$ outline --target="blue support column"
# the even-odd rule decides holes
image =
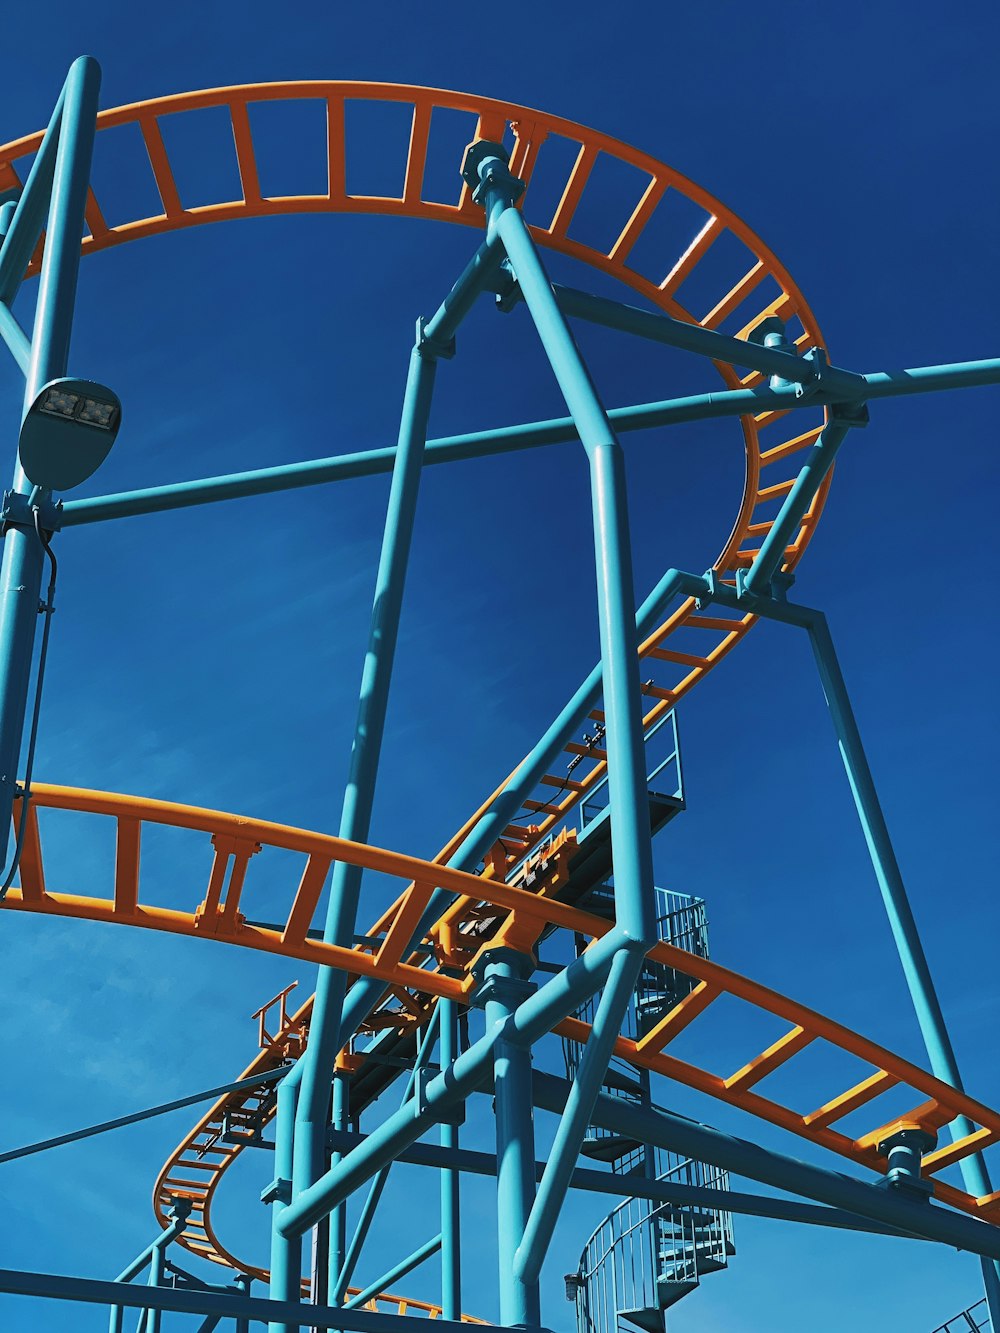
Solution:
[[[643,956],[623,949],[616,954],[577,1076],[572,1083],[537,1194],[515,1255],[515,1271],[520,1281],[537,1283],[561,1211],[571,1183],[576,1164],[624,1017],[628,1009],[643,962]]]
[[[269,1295],[271,1300],[298,1304],[301,1299],[301,1278],[302,1248],[301,1235],[287,1236],[279,1229],[280,1218],[291,1202],[296,1101],[299,1094],[299,1082],[303,1066],[301,1058],[292,1073],[285,1077],[278,1089],[275,1127],[274,1180],[261,1197],[272,1206]],[[270,1322],[267,1333],[299,1333],[300,1323]]]
[[[91,57],[83,57],[72,64],[60,101],[58,141],[54,157],[52,185],[31,347],[27,365],[24,410],[29,408],[45,383],[66,373],[100,83],[100,68]],[[31,524],[11,524],[4,535],[0,580],[0,850],[5,863],[30,681],[32,654],[40,601],[44,551]],[[21,220],[16,213],[5,241],[8,287],[12,293],[24,272],[15,272],[13,261],[20,257]],[[32,489],[18,464],[14,473],[13,490],[28,495]]]
[[[459,1320],[461,1313],[460,1171],[454,1166],[448,1166],[440,1171],[441,1271],[441,1300],[442,1318]],[[457,1057],[457,1007],[455,1001],[443,998],[438,1001],[437,1009],[440,1032],[440,1062],[442,1069],[448,1068]],[[459,1146],[459,1124],[443,1121],[440,1128],[440,1146],[450,1154],[456,1152]]]
[[[846,684],[826,618],[820,611],[772,598],[741,597],[721,584],[705,592],[721,603],[807,629],[825,697],[861,825],[932,1072],[944,1082],[960,1090],[963,1086],[958,1065],[881,805]],[[963,1158],[959,1164],[966,1190],[978,1198],[993,1192],[984,1157],[979,1153]],[[987,1302],[994,1326],[1000,1329],[1000,1264],[983,1256],[982,1266]],[[973,1129],[966,1117],[959,1117],[948,1126],[953,1140],[965,1137]]]
[[[960,1090],[962,1082],[957,1061],[889,833],[826,617],[814,612],[809,623],[809,636],[855,804],[933,1073],[943,1081]],[[984,1157],[978,1153],[961,1159],[960,1165],[965,1189],[978,1198],[993,1192]],[[993,1327],[1000,1330],[1000,1266],[995,1259],[981,1258],[987,1302]],[[951,1138],[959,1139],[973,1131],[965,1116],[950,1122]]]
[[[422,460],[437,363],[418,346],[412,351],[376,586],[347,788],[338,832],[342,839],[365,842],[369,829],[418,493]],[[346,988],[346,974],[338,969],[320,968],[296,1118],[294,1177],[296,1195],[323,1175],[331,1075],[340,1043],[341,1012]],[[323,940],[347,947],[353,942],[361,880],[361,869],[342,862],[335,865]]]
[[[483,243],[431,319],[418,321],[417,341],[411,354],[373,606],[369,642],[364,666],[355,735],[338,836],[364,842],[368,836],[426,438],[437,360],[453,355],[455,330],[501,263],[501,250],[495,242]],[[347,975],[336,969],[320,968],[296,1120],[294,1183],[296,1195],[323,1175],[329,1080],[339,1047]],[[338,862],[334,869],[323,940],[348,947],[353,943],[361,881],[361,869]]]
[[[345,1202],[333,1210],[330,1216],[326,1241],[327,1252],[326,1256],[327,1268],[322,1287],[322,1300],[313,1295],[314,1303],[332,1305],[338,1303],[334,1295],[337,1281],[344,1267],[347,1247],[347,1207]],[[331,1125],[336,1131],[346,1130],[348,1122],[348,1085],[346,1077],[339,1069],[334,1075],[332,1092]],[[339,1161],[341,1154],[335,1150],[330,1156],[331,1166]]]
[[[535,1162],[532,1087],[532,1062],[530,1048],[500,1038],[494,1049],[497,1174],[497,1220],[500,1308],[500,1323],[507,1326],[540,1327],[540,1299],[537,1279],[524,1279],[515,1269],[516,1254],[535,1199]],[[481,996],[485,1001],[487,1031],[504,1026],[526,995],[534,988],[524,980],[532,968],[532,960],[511,950],[498,950],[488,954]]]

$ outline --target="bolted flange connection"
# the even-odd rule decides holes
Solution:
[[[929,1199],[933,1192],[933,1181],[921,1177],[922,1155],[933,1148],[937,1141],[937,1136],[916,1125],[904,1126],[897,1128],[878,1143],[875,1150],[881,1155],[887,1157],[889,1166],[885,1179],[885,1187],[897,1190],[918,1198]]]
[[[472,192],[473,202],[484,203],[487,189],[502,187],[512,203],[524,193],[525,184],[509,172],[509,153],[502,143],[488,140],[478,140],[467,146],[460,175]]]

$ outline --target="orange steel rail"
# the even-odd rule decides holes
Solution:
[[[513,140],[512,171],[528,184],[521,203],[535,241],[618,279],[662,311],[687,322],[745,337],[767,316],[777,314],[789,324],[789,335],[799,349],[823,343],[816,321],[788,272],[747,225],[706,191],[651,155],[565,119],[498,100],[450,91],[384,83],[323,81],[245,85],[180,94],[103,111],[98,118],[95,164],[115,152],[114,132],[140,135],[148,165],[142,185],[155,184],[163,211],[109,224],[97,196],[91,191],[83,253],[97,252],[125,242],[214,221],[302,213],[378,214],[453,222],[481,229],[482,215],[458,175],[457,146],[453,189],[446,198],[433,198],[425,180],[428,160],[443,143],[442,113],[464,112],[470,119],[470,137]],[[818,409],[804,432],[800,410],[794,435],[775,428],[788,414],[775,410],[741,418],[745,447],[744,487],[732,530],[713,567],[727,581],[752,562],[825,419]],[[699,681],[739,642],[756,621],[754,617],[699,616],[689,598],[645,642],[642,652],[648,728]],[[327,123],[326,192],[270,196],[263,191],[253,136],[254,108],[272,103],[320,103]],[[171,160],[161,128],[166,119],[212,111],[223,111],[230,120],[242,195],[186,208],[177,181],[182,163]],[[349,189],[350,116],[359,105],[393,103],[412,110],[405,136],[399,143],[401,169],[395,193],[359,194]],[[508,839],[510,853],[523,856],[604,776],[604,764],[586,759],[570,780],[550,773],[528,800]],[[603,246],[587,239],[581,209],[600,188],[599,174],[609,161],[629,167],[637,184],[635,198],[623,200],[618,235]],[[692,239],[679,250],[633,264],[639,242],[648,250],[660,209],[679,198],[686,200]],[[0,189],[17,188],[42,137],[41,131],[0,147]],[[785,554],[785,569],[795,566],[815,530],[830,484],[828,476]],[[756,371],[742,377],[727,364],[714,363],[727,388],[753,387],[766,378]],[[722,255],[728,256],[706,286],[696,306],[688,283]],[[544,147],[550,139],[570,146],[571,167],[560,170]],[[559,196],[557,205],[534,217],[539,186]]]
[[[433,198],[425,180],[428,162],[441,142],[442,112],[466,112],[473,138],[513,139],[512,171],[528,184],[521,204],[536,242],[612,276],[673,317],[745,338],[769,314],[782,316],[798,348],[823,345],[817,323],[790,275],[750,228],[707,192],[650,155],[567,120],[504,102],[455,92],[381,83],[325,81],[250,85],[188,93],[103,111],[99,116],[95,163],[115,155],[115,132],[139,134],[162,211],[110,224],[94,191],[89,196],[83,254],[213,221],[301,213],[377,214],[448,221],[481,228],[483,218],[457,174],[447,198]],[[443,959],[464,943],[454,924],[483,902],[507,910],[505,929],[533,939],[545,921],[597,935],[605,924],[502,884],[507,867],[537,846],[606,775],[603,751],[571,742],[566,748],[574,769],[545,775],[488,859],[484,877],[461,875],[442,866],[486,807],[486,802],[431,863],[280,826],[160,803],[38,785],[32,806],[83,810],[116,818],[118,838],[113,893],[102,899],[46,891],[36,809],[29,814],[19,890],[6,900],[10,908],[136,925],[223,941],[386,979],[413,1023],[439,995],[465,996],[471,982],[418,968],[403,957],[407,921],[434,884],[462,895],[434,930],[434,945]],[[750,1002],[788,1018],[814,1040],[832,1040],[846,1050],[861,1042],[883,1081],[909,1082],[952,1116],[959,1103],[993,1142],[993,1115],[906,1065],[835,1025],[709,963],[684,955],[676,965],[700,981],[660,1045],[619,1043],[620,1053],[878,1168],[872,1148],[828,1128],[867,1097],[861,1090],[846,1094],[842,1105],[805,1118],[750,1091],[752,1085],[807,1042],[805,1035],[791,1037],[752,1068],[725,1081],[664,1054],[662,1048],[698,1008],[734,986],[751,988]],[[741,418],[746,457],[742,493],[731,532],[713,567],[725,582],[752,562],[825,419],[817,409],[807,430],[787,434],[781,410]],[[739,643],[755,622],[754,616],[700,615],[688,598],[640,646],[647,731]],[[326,191],[318,194],[268,195],[262,183],[252,125],[258,103],[319,102],[326,118]],[[327,871],[337,856],[411,882],[373,929],[379,948],[342,950],[306,938]],[[188,912],[140,901],[139,846],[143,823],[172,824],[210,834],[215,852],[204,898]],[[161,128],[165,119],[214,110],[228,114],[241,184],[241,196],[187,207],[177,184],[182,163],[171,157]],[[356,103],[394,103],[411,109],[396,191],[381,196],[349,189],[350,115]],[[181,1167],[195,1173],[191,1152],[210,1181],[203,1190],[187,1186],[200,1203],[182,1242],[198,1253],[234,1264],[209,1229],[208,1208],[216,1184],[236,1153],[212,1139],[212,1117],[240,1107],[219,1103],[181,1145],[157,1182],[156,1205],[162,1220],[162,1186]],[[308,859],[280,931],[248,926],[240,913],[244,882],[259,845],[299,850]],[[585,210],[608,160],[630,167],[639,184],[634,199],[624,201],[617,234],[608,245],[586,239]],[[679,250],[633,264],[639,241],[648,252],[659,208],[679,197],[688,202],[692,240]],[[42,132],[0,146],[0,189],[18,188]],[[828,477],[785,553],[784,568],[793,569],[811,539],[830,487]],[[754,387],[766,377],[714,363],[727,388]],[[570,144],[571,166],[561,171],[544,148],[548,138]],[[297,1037],[288,1029],[250,1067],[256,1072]],[[554,209],[536,217],[540,182],[559,197]],[[704,282],[706,268],[728,251],[729,273]],[[949,1200],[974,1212],[987,1205],[952,1190]],[[292,1018],[301,1039],[310,1004]],[[696,303],[690,283],[696,272],[703,288]],[[235,1101],[250,1110],[253,1095],[234,1094]],[[946,1151],[949,1164],[963,1155],[958,1145]]]
[[[20,888],[11,890],[6,904],[10,909],[112,922],[217,940],[313,962],[332,962],[354,975],[375,975],[387,981],[400,1008],[386,1019],[397,1026],[423,1024],[435,998],[446,994],[466,1003],[475,983],[471,968],[477,953],[514,931],[528,948],[550,924],[596,939],[611,929],[609,922],[546,896],[547,887],[536,893],[401,854],[269,822],[129,796],[41,785],[34,789],[22,859]],[[1000,1140],[1000,1114],[840,1024],[714,962],[660,942],[649,956],[693,979],[695,987],[637,1043],[620,1036],[615,1052],[626,1060],[734,1106],[878,1172],[886,1167],[875,1146],[894,1124],[915,1124],[936,1131],[962,1114],[974,1124],[973,1132],[927,1157],[925,1171],[931,1175]],[[340,951],[307,938],[325,870],[338,859],[413,882],[422,898],[438,885],[464,896],[470,918],[492,907],[497,930],[470,952],[459,930],[437,933],[437,972],[402,961],[403,940],[392,924],[407,913],[408,890],[367,944]],[[213,1233],[208,1213],[215,1188],[244,1145],[222,1143],[222,1117],[259,1106],[264,1094],[241,1092],[218,1101],[173,1153],[157,1182],[155,1200],[159,1216],[170,1194],[187,1194],[197,1205],[180,1243],[205,1258],[241,1268]],[[116,820],[117,850],[112,885],[103,899],[47,890],[37,812],[71,810]],[[725,995],[788,1024],[784,1036],[725,1077],[668,1053],[668,1045]],[[175,874],[178,895],[191,893],[187,908],[145,905],[138,868],[142,831],[145,825],[168,825],[203,833],[205,852],[213,851],[207,884],[190,885]],[[825,1044],[856,1057],[871,1071],[823,1105],[805,1112],[755,1090],[756,1085],[808,1048]],[[289,882],[285,923],[274,929],[248,926],[240,909],[255,892],[246,882],[249,859],[271,848],[300,853],[304,864],[297,887]],[[290,1016],[245,1073],[258,1073],[302,1051],[311,1001]],[[976,1198],[938,1180],[935,1197],[967,1213],[990,1221],[1000,1211],[1000,1194]],[[915,1105],[901,1116],[877,1118],[874,1103],[894,1087],[912,1090]],[[866,1131],[855,1137],[832,1127],[867,1105],[873,1113]],[[589,1024],[568,1018],[555,1031],[583,1043],[589,1038]],[[561,875],[563,847],[550,854],[554,877]],[[443,976],[443,969],[460,970],[460,976]],[[358,1058],[344,1054],[346,1068]]]

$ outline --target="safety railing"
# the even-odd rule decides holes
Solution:
[[[724,1268],[733,1249],[732,1215],[714,1210],[670,1203],[660,1204],[635,1198],[626,1200],[605,1219],[586,1243],[574,1282],[579,1333],[618,1333],[623,1321],[648,1331],[662,1326],[662,1312],[696,1287],[704,1274]],[[728,1189],[728,1173],[657,1150],[654,1157],[658,1180],[717,1189]]]
[[[989,1314],[986,1300],[983,1298],[972,1306],[956,1315],[934,1330],[933,1333],[993,1333],[993,1327]]]
[[[684,796],[679,736],[676,711],[672,709],[648,729],[645,739],[647,762],[652,765],[647,774],[647,786],[651,794],[671,798],[683,804]],[[596,822],[607,808],[609,799],[607,773],[592,789],[581,804],[579,819],[579,834],[582,839],[589,826]],[[585,740],[593,746],[603,741],[603,723],[595,728],[594,734],[585,736]],[[582,760],[584,756],[578,754],[576,761]]]

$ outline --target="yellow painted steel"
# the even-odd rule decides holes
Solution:
[[[475,876],[403,854],[261,820],[132,796],[37,784],[34,788],[19,889],[10,891],[7,909],[110,922],[208,939],[313,962],[330,961],[355,976],[377,976],[391,985],[389,1006],[373,1016],[373,1025],[410,1029],[423,1027],[441,995],[465,1001],[474,983],[472,968],[481,950],[513,936],[521,948],[530,948],[548,925],[596,939],[612,928],[609,922],[555,900],[574,841],[570,833],[545,853],[549,868],[529,891],[485,876]],[[891,1088],[912,1089],[915,1108],[888,1123],[918,1124],[935,1132],[962,1114],[975,1125],[971,1135],[928,1156],[927,1174],[938,1172],[1000,1138],[1000,1114],[839,1023],[714,962],[661,942],[649,957],[693,979],[695,987],[637,1043],[620,1036],[614,1050],[621,1058],[713,1097],[879,1172],[887,1166],[875,1148],[887,1133],[887,1123],[873,1114],[871,1128],[855,1138],[832,1127]],[[244,1091],[220,1098],[177,1147],[157,1179],[153,1200],[162,1223],[170,1195],[185,1194],[195,1204],[180,1243],[205,1258],[244,1269],[213,1232],[209,1211],[216,1188],[244,1145],[222,1141],[223,1120],[263,1105],[263,1093]],[[82,812],[116,821],[118,836],[115,866],[105,897],[86,897],[47,888],[38,810]],[[307,938],[324,876],[334,861],[344,861],[411,882],[359,946],[341,950]],[[724,995],[789,1024],[786,1034],[726,1078],[668,1052],[665,1048]],[[214,852],[208,882],[176,872],[178,899],[188,894],[188,907],[161,908],[144,903],[138,853],[145,824],[183,828],[201,833]],[[809,1114],[754,1090],[756,1085],[804,1051],[825,1044],[867,1063],[873,1073]],[[297,883],[287,883],[288,916],[272,928],[248,926],[241,909],[254,892],[241,873],[251,857],[270,847],[300,853],[304,867]],[[397,922],[410,919],[415,884],[421,902],[432,887],[443,887],[461,896],[433,931],[437,967],[433,970],[408,964],[388,942],[399,937]],[[307,1039],[311,999],[285,1019],[241,1078],[300,1056]],[[937,1180],[935,1197],[969,1214],[992,1219],[1000,1210],[996,1196],[978,1199]],[[555,1031],[584,1044],[591,1034],[587,1023],[567,1018]],[[462,924],[492,922],[470,949]],[[344,1063],[354,1069],[363,1057],[351,1056]]]

